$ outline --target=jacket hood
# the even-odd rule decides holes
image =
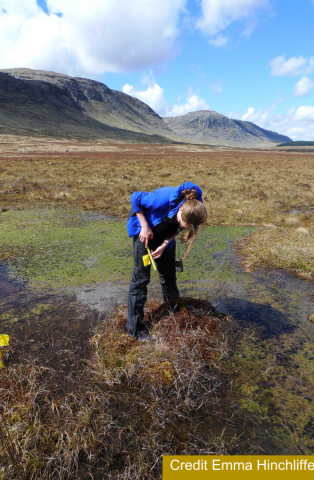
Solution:
[[[197,199],[202,202],[202,191],[198,186],[191,182],[185,182],[174,190],[171,194],[169,198],[169,212],[168,216],[169,218],[173,218],[178,212],[180,208],[183,204],[186,201],[184,200],[179,203],[177,203],[180,195],[182,191],[187,189],[194,188],[197,192],[198,196]]]

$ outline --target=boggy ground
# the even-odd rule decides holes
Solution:
[[[132,269],[131,249],[122,224],[107,216],[125,218],[129,209],[129,195],[133,190],[157,188],[165,184],[176,185],[190,179],[203,188],[211,226],[228,226],[229,241],[251,233],[238,247],[247,254],[245,265],[249,272],[255,265],[280,266],[311,277],[313,270],[313,211],[313,154],[257,151],[225,150],[186,146],[103,145],[59,143],[57,149],[53,141],[43,146],[9,142],[10,151],[4,145],[0,166],[0,221],[1,259],[21,281],[47,288],[45,295],[36,293],[32,305],[10,303],[10,291],[1,305],[0,318],[5,333],[11,334],[11,348],[5,359],[8,369],[1,370],[1,385],[5,385],[2,411],[10,436],[1,468],[4,478],[19,478],[19,470],[30,478],[90,478],[89,473],[114,479],[160,478],[160,457],[164,453],[313,453],[313,337],[305,335],[303,330],[269,307],[237,299],[249,321],[236,329],[240,333],[236,343],[231,321],[215,314],[206,302],[201,305],[191,300],[176,313],[152,303],[148,305],[147,320],[151,322],[153,342],[138,344],[123,334],[125,311],[121,306],[96,332],[91,346],[89,342],[90,331],[102,317],[77,305],[75,299],[49,292],[49,288],[81,286],[87,283],[120,279]],[[221,256],[223,228],[205,229],[193,248],[182,278],[191,278],[198,282],[209,272],[224,278],[215,266],[229,260]],[[269,325],[259,327],[249,322],[258,317]],[[232,264],[226,280],[231,281]]]
[[[5,361],[9,368],[1,370],[1,441],[4,448],[0,453],[0,479],[82,479],[93,478],[97,479],[160,478],[162,454],[225,454],[235,452],[245,444],[236,430],[230,427],[234,411],[230,410],[229,394],[232,372],[226,369],[226,362],[234,349],[235,339],[234,326],[230,318],[218,314],[208,302],[189,298],[169,304],[150,303],[146,310],[145,322],[151,332],[151,342],[138,342],[124,333],[125,312],[121,307],[99,324],[89,344],[86,326],[95,324],[95,316],[81,308],[80,315],[71,302],[63,300],[60,312],[63,324],[57,329],[57,299],[50,297],[48,306],[36,305],[37,321],[30,326],[24,325],[28,332],[12,339],[11,351],[6,353]],[[49,322],[51,335],[45,339],[30,335],[44,322]],[[246,447],[250,452],[259,451],[249,442]],[[77,342],[77,328],[82,341]],[[88,317],[89,322],[82,322],[84,315]]]
[[[92,212],[77,211],[71,208],[47,208],[4,212],[1,217],[0,242],[0,260],[8,266],[12,275],[27,281],[29,285],[58,289],[94,287],[105,283],[128,284],[133,270],[132,240],[128,239],[125,222]],[[225,251],[229,242],[236,240],[249,233],[252,229],[245,227],[204,227],[201,232],[185,265],[184,272],[180,274],[180,280],[198,280],[200,275],[205,278],[208,271],[213,269],[212,257]],[[228,277],[232,276],[232,269],[228,268]],[[179,246],[179,254],[183,254],[183,247]]]
[[[130,194],[136,190],[151,190],[166,185],[178,185],[184,181],[189,180],[199,184],[204,191],[204,201],[209,213],[208,225],[260,226],[247,241],[239,245],[240,251],[245,257],[244,263],[248,271],[257,266],[284,268],[311,279],[314,272],[314,222],[313,218],[314,204],[313,180],[314,176],[314,152],[309,151],[257,150],[224,149],[186,145],[132,145],[61,141],[10,137],[2,137],[0,165],[0,207],[1,211],[48,206],[63,206],[101,212],[113,216],[126,217],[130,207],[129,202]]]
[[[301,311],[281,312],[268,303],[262,304],[263,288],[259,288],[260,300],[226,297],[224,292],[214,294],[224,303],[228,304],[234,320],[216,311],[207,300],[187,298],[169,305],[151,299],[146,308],[145,322],[151,333],[152,342],[138,342],[125,334],[126,308],[120,307],[106,317],[79,304],[75,296],[30,290],[19,281],[4,278],[0,285],[0,321],[4,332],[11,335],[10,348],[5,351],[5,368],[0,371],[0,390],[1,436],[4,447],[0,454],[0,479],[88,479],[91,473],[97,479],[160,478],[161,456],[166,453],[207,454],[314,454],[313,428],[314,346],[312,324],[299,323]],[[283,289],[276,296],[290,297]],[[293,278],[296,285],[307,282]]]

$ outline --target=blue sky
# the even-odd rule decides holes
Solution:
[[[0,68],[26,67],[47,70],[99,80],[110,87],[135,96],[149,104],[159,115],[170,116],[184,114],[191,110],[210,109],[231,117],[251,121],[264,128],[270,129],[297,139],[314,140],[314,43],[313,38],[314,0],[210,0],[118,0],[10,0],[0,0],[0,43],[7,46],[0,54]]]

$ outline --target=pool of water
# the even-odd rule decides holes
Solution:
[[[227,248],[221,255],[212,258],[213,268],[200,281],[191,283],[185,282],[181,290],[184,295],[188,294],[209,299],[218,311],[231,315],[238,324],[240,337],[235,354],[229,363],[229,368],[234,370],[234,388],[227,400],[230,416],[227,423],[231,433],[240,431],[247,446],[237,453],[250,453],[247,444],[260,446],[260,453],[269,454],[314,454],[314,448],[314,324],[308,319],[314,314],[314,298],[313,283],[296,277],[283,271],[258,270],[252,273],[245,273],[230,243]],[[221,279],[225,270],[232,271],[231,278]],[[243,421],[239,426],[239,406]],[[233,412],[229,409],[233,402],[235,407]]]

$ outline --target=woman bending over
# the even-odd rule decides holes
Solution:
[[[180,239],[186,246],[185,259],[190,251],[199,228],[207,220],[207,213],[202,201],[202,191],[198,186],[190,182],[186,182],[178,187],[163,187],[152,192],[134,192],[131,196],[132,209],[129,214],[127,225],[129,237],[133,237],[134,269],[130,285],[128,303],[128,312],[126,328],[126,332],[138,339],[148,334],[142,321],[144,317],[144,307],[147,296],[147,286],[150,280],[151,265],[144,266],[142,257],[147,254],[147,246],[152,250],[152,256],[156,262],[161,284],[164,301],[180,298],[176,282],[175,255],[175,236],[185,230]]]

